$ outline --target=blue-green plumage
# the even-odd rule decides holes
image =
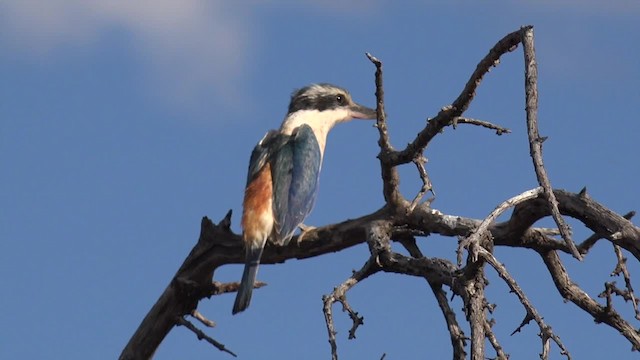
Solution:
[[[312,129],[307,125],[303,124],[290,135],[283,134],[276,131],[270,131],[254,149],[251,156],[248,175],[247,186],[256,180],[267,163],[270,165],[272,184],[272,194],[262,194],[272,198],[272,205],[273,229],[271,235],[271,241],[280,245],[287,244],[297,228],[311,211],[315,202],[322,155],[317,139]],[[250,302],[258,267],[264,244],[257,246],[248,246],[246,250],[246,262],[241,283],[233,310],[234,314],[245,309]]]
[[[279,245],[288,244],[296,229],[310,213],[314,205],[317,193],[320,168],[327,134],[335,124],[355,118],[366,119],[375,118],[375,111],[354,102],[345,89],[328,84],[315,84],[303,88],[293,93],[287,114],[280,129],[269,131],[253,150],[250,161],[243,205],[242,227],[246,256],[245,267],[233,309],[234,314],[246,309],[249,305],[258,267],[264,246],[267,240]]]
[[[310,127],[305,124],[296,129],[287,143],[279,150],[272,163],[271,169],[274,187],[273,192],[273,208],[275,223],[273,241],[279,244],[286,244],[291,238],[296,229],[310,213],[314,205],[318,189],[318,182],[322,155],[315,135]]]

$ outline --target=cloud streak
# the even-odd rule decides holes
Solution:
[[[249,26],[247,6],[232,5],[228,6],[221,0],[165,0],[143,1],[114,0],[110,1],[92,0],[62,0],[34,1],[27,0],[3,2],[0,6],[0,36],[14,49],[43,59],[60,56],[57,49],[86,46],[97,41],[111,30],[123,30],[132,40],[131,44],[144,70],[143,74],[149,82],[150,87],[158,95],[187,106],[190,101],[203,101],[202,94],[206,92],[211,96],[223,97],[221,103],[232,104],[239,94],[239,80],[245,69],[250,38],[247,30]]]

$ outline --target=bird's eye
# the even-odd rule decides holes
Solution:
[[[344,105],[345,103],[345,99],[344,95],[340,94],[336,96],[336,102],[340,105]]]

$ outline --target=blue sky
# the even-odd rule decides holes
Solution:
[[[197,240],[200,218],[206,215],[217,221],[233,208],[233,228],[238,232],[240,207],[250,150],[265,132],[280,125],[292,90],[312,82],[332,82],[350,89],[356,101],[374,106],[373,67],[363,55],[366,50],[383,60],[391,140],[397,148],[406,144],[431,116],[454,99],[479,61],[499,38],[525,24],[534,24],[540,77],[540,125],[546,162],[553,186],[578,192],[585,185],[593,197],[620,214],[638,208],[638,141],[640,126],[634,108],[639,102],[640,5],[633,1],[588,1],[471,3],[364,1],[255,1],[237,5],[230,2],[198,0],[145,2],[57,0],[47,1],[0,1],[0,266],[5,284],[1,301],[0,358],[114,359],[119,353]],[[483,218],[501,201],[537,185],[526,143],[522,56],[521,50],[506,55],[485,80],[466,116],[492,121],[512,129],[512,135],[498,137],[486,130],[463,125],[439,135],[427,150],[428,168],[438,196],[433,206],[444,213]],[[206,331],[242,358],[325,359],[330,356],[320,299],[367,260],[367,248],[363,245],[336,254],[261,268],[259,278],[270,285],[256,292],[249,311],[231,317],[233,294],[202,301],[198,309],[219,325]],[[339,351],[342,359],[378,359],[449,358],[451,352],[444,321],[424,280],[381,273],[350,291],[349,303],[366,318],[354,341],[348,341],[349,318],[335,307]],[[370,213],[382,205],[376,130],[369,123],[353,122],[336,128],[329,137],[317,205],[306,223],[319,226]],[[556,293],[538,257],[523,250],[497,249],[496,254],[518,281],[575,358],[635,358],[630,345],[607,326],[597,325]],[[541,350],[534,325],[510,338],[524,315],[524,310],[490,269],[489,301],[497,303],[495,331],[513,359],[534,358]],[[581,265],[564,255],[565,264],[576,281],[595,297],[615,265],[610,245],[602,241]],[[175,328],[158,350],[156,359],[196,359],[227,358],[183,328]],[[425,255],[455,259],[456,239],[433,237],[420,240]],[[403,193],[411,198],[420,186],[413,166],[401,168]],[[226,266],[215,275],[220,282],[240,279],[242,266]],[[572,221],[577,241],[591,233]],[[632,271],[640,277],[638,263],[630,260]],[[629,319],[633,310],[617,302]],[[562,358],[554,345],[552,359]]]

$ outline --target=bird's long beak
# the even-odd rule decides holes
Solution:
[[[357,119],[375,119],[377,118],[377,114],[375,109],[372,109],[356,103],[352,103],[354,104],[350,106],[350,109],[352,118]]]

